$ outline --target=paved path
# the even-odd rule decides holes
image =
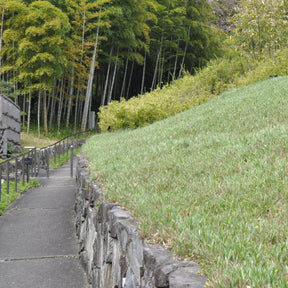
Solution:
[[[50,178],[38,178],[41,186],[28,191],[13,203],[10,210],[0,217],[0,288],[88,288],[85,274],[78,260],[78,244],[75,236],[74,221],[74,212],[73,208],[75,193],[75,179],[70,178],[69,162],[60,168],[50,171]]]

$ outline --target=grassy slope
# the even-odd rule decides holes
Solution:
[[[211,282],[220,287],[288,287],[288,240],[288,181],[287,177],[288,139],[288,77],[279,77],[228,92],[209,102],[177,115],[140,129],[102,134],[91,138],[83,148],[83,152],[90,161],[90,167],[96,179],[102,183],[108,199],[117,202],[131,211],[140,221],[141,235],[147,239],[163,241],[178,254],[200,262]]]

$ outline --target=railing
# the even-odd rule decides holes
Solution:
[[[68,159],[70,151],[71,167],[71,171],[70,176],[73,177],[73,150],[80,148],[89,136],[96,133],[96,130],[89,130],[89,131],[72,134],[64,138],[53,144],[40,149],[33,147],[27,147],[29,151],[15,157],[6,160],[0,163],[0,179],[1,183],[0,188],[0,203],[1,199],[2,185],[6,185],[6,193],[9,194],[9,181],[15,181],[15,189],[16,194],[19,181],[23,181],[23,185],[30,180],[30,177],[37,177],[44,176],[49,177],[50,164],[54,162],[55,165],[58,157],[59,160],[62,155],[67,155]]]

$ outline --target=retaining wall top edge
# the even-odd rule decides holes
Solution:
[[[0,94],[0,100],[2,98],[6,100],[7,101],[8,101],[12,104],[18,109],[20,110],[20,107],[8,97],[3,94]]]

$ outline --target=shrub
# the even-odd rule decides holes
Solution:
[[[165,86],[161,89],[156,89],[150,93],[131,98],[127,102],[124,98],[119,101],[112,101],[109,106],[100,107],[99,117],[100,121],[99,126],[102,132],[128,128],[132,129],[144,126],[186,110],[194,106],[199,105],[219,95],[221,92],[269,78],[270,75],[288,75],[287,61],[288,49],[277,51],[273,57],[253,63],[253,68],[249,56],[236,56],[213,60],[204,68],[196,72],[195,76],[187,75],[171,84]]]

